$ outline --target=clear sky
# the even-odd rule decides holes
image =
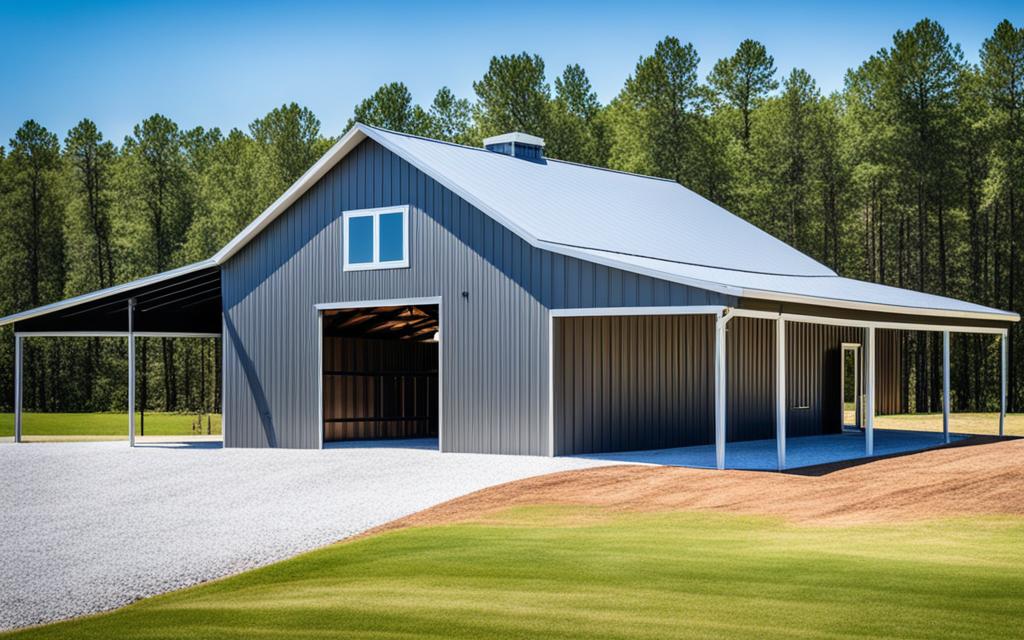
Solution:
[[[938,20],[973,62],[981,43],[1003,17],[1024,25],[1024,1],[916,2],[849,0],[840,3],[754,2],[726,0],[695,2],[603,2],[595,0],[562,2],[459,0],[438,4],[400,0],[322,3],[298,1],[269,3],[254,0],[219,4],[181,0],[171,3],[112,2],[98,3],[0,0],[0,144],[5,144],[23,120],[33,118],[62,135],[82,117],[93,118],[107,137],[119,143],[133,124],[158,111],[186,126],[242,127],[287,100],[308,106],[320,117],[325,134],[339,135],[355,103],[383,83],[402,79],[418,101],[428,103],[439,86],[448,85],[460,96],[472,97],[472,82],[484,73],[491,55],[525,51],[542,55],[551,78],[570,62],[584,65],[602,102],[613,98],[641,55],[649,54],[658,40],[670,34],[693,43],[701,56],[703,75],[717,59],[730,54],[741,39],[749,37],[764,42],[782,74],[799,65],[809,71],[825,92],[841,88],[844,72],[890,42],[893,33],[926,16]]]

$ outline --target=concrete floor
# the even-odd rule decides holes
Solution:
[[[836,435],[810,436],[787,439],[787,469],[845,461],[864,457],[864,437],[862,433],[844,433]],[[715,468],[715,445],[703,445],[690,447],[613,453],[589,454],[577,456],[597,460],[708,468]],[[726,443],[726,467],[730,469],[753,470],[777,470],[776,439]],[[874,456],[881,456],[919,451],[943,445],[942,433],[915,431],[876,429],[874,431]],[[951,440],[959,440],[966,436],[952,435]]]

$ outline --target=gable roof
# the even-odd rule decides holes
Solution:
[[[361,142],[371,138],[537,248],[603,265],[739,297],[895,313],[1017,322],[1018,314],[949,298],[840,277],[827,267],[673,181],[555,160],[529,161],[473,147],[462,146],[357,124],[273,203],[209,260],[1,318],[0,325],[51,313],[151,285],[195,271],[222,265],[285,211]]]
[[[674,181],[550,159],[540,162],[526,161],[490,151],[357,124],[279,198],[211,259],[222,265],[285,210],[362,141],[372,139],[536,247],[604,265],[735,296],[909,314],[1017,321],[1020,315],[959,300],[840,277],[829,268]]]

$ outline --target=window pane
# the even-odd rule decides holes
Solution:
[[[348,219],[348,262],[352,264],[373,263],[373,216],[357,216]]]
[[[404,259],[404,226],[403,221],[404,213],[399,212],[379,215],[379,226],[380,241],[379,254],[381,262],[400,261]]]

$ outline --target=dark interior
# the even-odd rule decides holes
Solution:
[[[438,437],[439,382],[438,369],[439,344],[437,340],[439,328],[438,307],[434,305],[383,307],[323,311],[323,412],[324,441]]]

